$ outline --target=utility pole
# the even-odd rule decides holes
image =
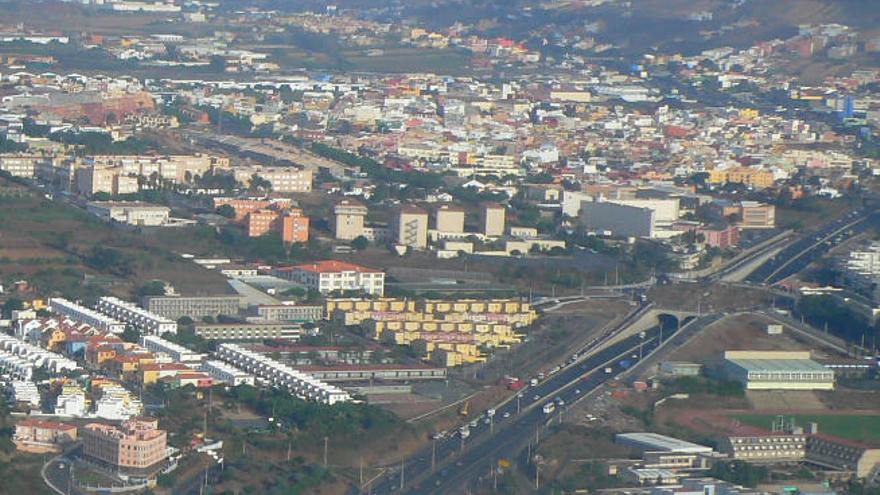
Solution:
[[[521,393],[518,393],[517,396],[517,414],[519,414],[521,409]]]
[[[324,438],[323,465],[323,466],[326,470],[328,463],[328,438],[326,435]]]
[[[436,472],[436,435],[432,440],[432,449],[431,464],[431,468],[432,472]]]
[[[360,459],[359,468],[359,485],[361,491],[363,488],[364,481],[363,480],[363,458],[361,455]]]
[[[539,471],[540,467],[538,463],[536,463],[535,466],[535,491],[539,490]]]
[[[401,457],[401,464],[400,485],[400,489],[402,492],[404,487],[405,481],[405,458]]]

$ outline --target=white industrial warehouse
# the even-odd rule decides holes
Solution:
[[[724,370],[728,377],[743,384],[747,390],[834,390],[834,371],[812,360],[810,351],[726,351],[724,355]]]

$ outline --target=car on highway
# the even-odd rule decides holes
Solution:
[[[502,416],[505,419],[509,418],[511,416],[510,412],[504,412]]]

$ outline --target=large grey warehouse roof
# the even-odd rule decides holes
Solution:
[[[811,360],[805,359],[728,359],[728,361],[744,369],[749,372],[824,372],[831,371],[821,364]]]
[[[643,451],[660,452],[704,453],[713,452],[713,448],[654,433],[645,432],[643,433],[629,433],[619,434],[615,435],[617,443],[619,443],[635,447]]]

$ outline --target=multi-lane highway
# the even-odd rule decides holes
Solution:
[[[607,346],[593,354],[568,365],[536,385],[527,387],[511,400],[497,407],[491,419],[486,413],[469,423],[469,434],[465,440],[457,431],[433,441],[431,445],[387,472],[373,487],[365,487],[363,492],[379,494],[399,492],[420,494],[461,493],[464,488],[489,471],[496,462],[503,458],[510,460],[528,444],[545,424],[556,419],[559,414],[565,414],[567,407],[595,390],[604,383],[613,379],[658,347],[661,333],[660,327],[655,327],[641,334],[633,335]],[[681,334],[697,331],[710,322],[717,320],[718,316],[711,315],[684,326]],[[664,339],[678,339],[675,328],[667,328],[662,331]],[[546,414],[542,407],[551,401],[557,404],[553,412]],[[627,366],[620,365],[622,360],[628,360]]]
[[[844,217],[824,225],[813,233],[789,245],[755,270],[745,279],[750,282],[774,284],[802,270],[812,262],[821,256],[844,239],[865,231],[870,225],[869,219],[878,215],[872,211],[856,211]]]

